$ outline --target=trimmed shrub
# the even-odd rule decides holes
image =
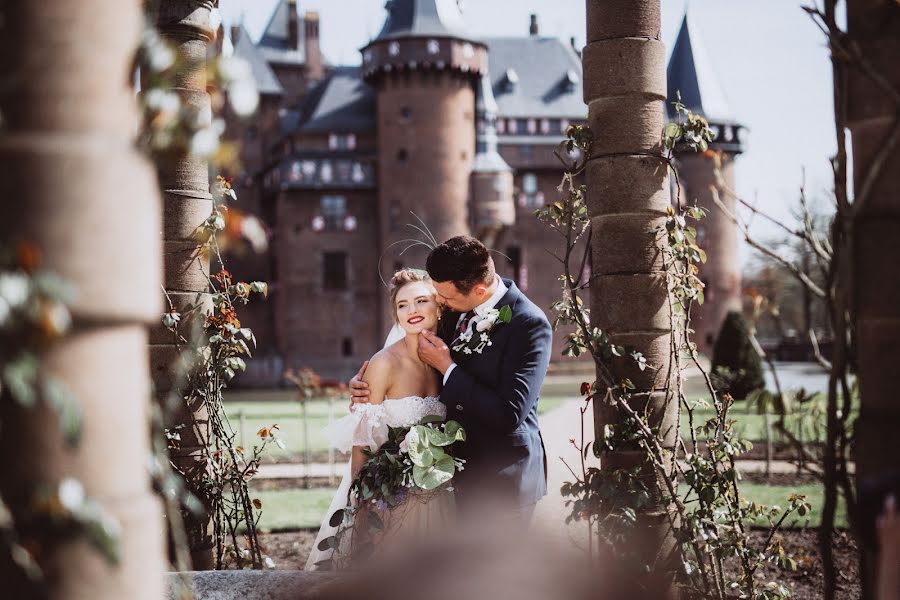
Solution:
[[[714,377],[714,383],[719,392],[729,392],[735,400],[742,400],[755,390],[765,388],[765,383],[761,359],[751,343],[746,322],[740,313],[732,311],[727,314],[714,345],[712,363],[712,373]]]

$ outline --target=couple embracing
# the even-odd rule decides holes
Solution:
[[[551,354],[552,329],[543,312],[510,281],[498,277],[487,247],[473,237],[459,236],[434,247],[426,260],[426,271],[407,269],[396,272],[390,283],[391,308],[397,332],[350,383],[353,400],[350,414],[329,426],[327,433],[333,446],[352,453],[349,468],[326,515],[307,564],[307,570],[335,564],[334,554],[351,553],[364,537],[382,555],[410,543],[425,542],[471,516],[489,511],[512,533],[526,529],[537,501],[546,493],[546,458],[538,425],[537,404]]]

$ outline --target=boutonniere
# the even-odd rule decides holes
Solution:
[[[460,358],[466,358],[474,354],[481,354],[485,348],[492,346],[491,334],[495,328],[505,323],[510,323],[512,316],[512,308],[508,304],[499,309],[490,309],[483,314],[473,317],[470,327],[457,338],[451,346],[451,351]]]

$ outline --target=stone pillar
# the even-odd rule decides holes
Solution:
[[[677,402],[664,392],[670,357],[671,332],[667,288],[656,228],[664,224],[670,201],[669,179],[661,144],[666,93],[666,52],[660,37],[660,0],[587,0],[587,43],[583,56],[585,100],[589,107],[589,123],[594,133],[593,151],[587,167],[588,205],[593,230],[592,249],[594,281],[591,286],[591,324],[609,333],[615,342],[642,352],[652,366],[641,372],[628,361],[612,364],[614,379],[630,378],[637,388],[631,405],[640,412],[649,403],[653,410],[652,424],[660,425],[663,447],[673,449],[677,438]],[[667,517],[668,506],[661,502],[639,515],[633,543],[645,563],[656,563],[656,573],[667,572],[675,545]],[[601,469],[643,466],[649,476],[653,468],[639,447],[606,452],[601,459]],[[620,410],[597,401],[595,405],[595,432],[622,421]]]
[[[64,446],[54,412],[42,406],[22,411],[6,406],[0,438],[0,453],[4,458],[0,487],[13,506],[21,506],[35,485],[57,485],[63,477],[80,479],[88,496],[98,501],[121,525],[121,564],[111,565],[82,536],[41,550],[52,600],[156,600],[164,594],[164,559],[161,506],[152,493],[148,473],[150,380],[147,365],[147,324],[158,321],[162,308],[158,292],[161,279],[159,198],[153,169],[133,147],[138,116],[130,83],[132,62],[141,33],[142,15],[138,0],[81,0],[77,2],[37,2],[22,0],[4,3],[0,58],[5,83],[0,90],[3,130],[0,136],[0,172],[7,200],[0,204],[0,238],[32,240],[41,250],[43,266],[70,281],[78,292],[72,306],[73,332],[41,354],[45,367],[74,393],[83,412],[83,436],[76,448]],[[3,576],[3,598],[31,598],[12,577]]]
[[[900,117],[900,105],[871,79],[851,64],[847,81],[848,125],[851,130],[855,197],[853,224],[853,300],[857,338],[857,359],[861,401],[860,415],[856,425],[856,450],[857,480],[861,485],[898,476],[895,434],[900,428],[900,406],[895,373],[900,354],[900,279],[897,266],[900,262],[900,155],[896,138],[877,175],[871,177],[881,152],[896,133]],[[893,87],[895,95],[900,89],[900,12],[895,2],[887,0],[847,0],[848,36],[859,48],[869,65]],[[873,549],[865,549],[864,585],[869,594],[873,594],[875,557]]]
[[[208,283],[206,277],[210,272],[209,257],[199,251],[198,243],[190,236],[212,212],[212,197],[209,191],[209,169],[207,161],[184,153],[173,152],[160,160],[157,166],[160,187],[163,193],[163,214],[164,286],[173,304],[180,313],[186,314],[192,306],[209,304]],[[207,91],[206,60],[209,45],[215,36],[211,23],[211,12],[216,3],[211,0],[160,0],[154,18],[161,37],[175,48],[182,67],[176,78],[175,91],[185,105],[198,109],[208,122],[212,118],[209,95]],[[170,456],[177,467],[189,473],[189,479],[202,476],[206,466],[203,449],[209,439],[207,413],[202,405],[190,407],[177,403],[168,407],[166,427],[181,425],[181,448]],[[178,352],[170,332],[158,326],[151,334],[151,364],[156,393],[160,401],[164,401],[175,386],[184,383],[173,380],[173,366]],[[186,524],[194,569],[211,568],[213,543],[208,515],[200,516],[186,515]]]

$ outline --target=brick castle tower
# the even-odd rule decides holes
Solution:
[[[455,0],[391,0],[386,7],[388,14],[383,29],[363,50],[362,77],[375,89],[377,140],[377,174],[379,185],[378,253],[381,257],[380,273],[385,279],[402,266],[423,266],[428,249],[419,245],[404,251],[410,243],[400,240],[425,238],[407,224],[420,225],[413,213],[422,220],[438,242],[457,235],[471,233],[468,209],[470,176],[475,149],[475,84],[487,68],[487,47],[473,39],[465,30],[461,14]],[[379,317],[386,320],[387,310],[379,310]]]
[[[698,224],[698,242],[708,255],[708,262],[700,267],[700,276],[705,285],[705,303],[692,309],[693,338],[701,352],[710,355],[721,325],[728,311],[741,311],[741,275],[738,257],[738,229],[714,203],[711,187],[716,185],[713,152],[717,152],[721,158],[721,168],[725,183],[729,189],[734,190],[734,163],[736,156],[742,152],[743,127],[732,117],[724,94],[718,83],[691,16],[688,12],[682,23],[667,69],[669,119],[677,118],[672,104],[678,92],[688,109],[705,117],[717,137],[709,147],[712,152],[700,153],[686,151],[678,153],[676,158],[682,185],[682,203],[695,203],[707,210],[707,216]],[[718,196],[733,211],[735,201],[721,189]]]

